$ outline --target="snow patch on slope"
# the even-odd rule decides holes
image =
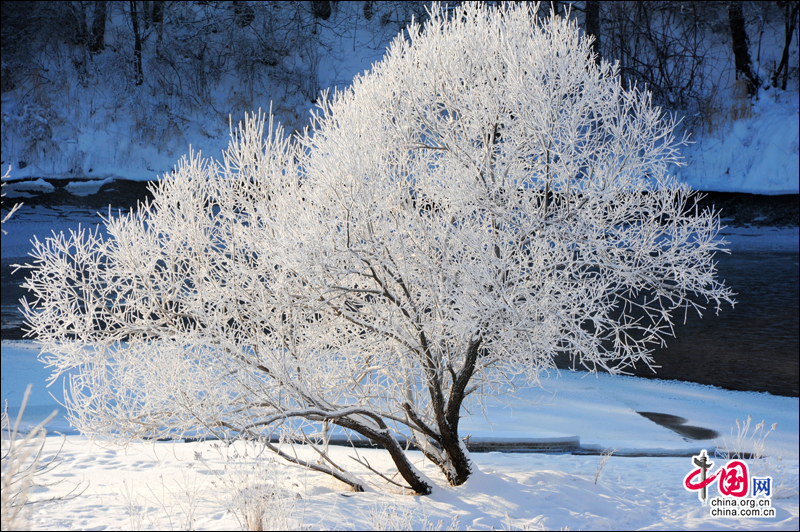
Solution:
[[[715,132],[697,139],[695,144],[683,150],[687,165],[676,172],[678,179],[687,183],[694,189],[707,191],[730,192],[777,195],[778,194],[798,194],[800,119],[798,112],[800,100],[796,92],[763,91],[752,110],[751,116],[733,121]]]

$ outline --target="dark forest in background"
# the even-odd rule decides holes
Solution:
[[[181,2],[155,1],[108,2],[96,1],[2,1],[2,92],[56,82],[51,64],[74,69],[82,86],[91,91],[98,77],[110,80],[135,103],[164,106],[172,113],[203,108],[211,103],[210,92],[228,74],[238,79],[240,100],[236,109],[218,109],[220,113],[240,114],[251,110],[254,97],[271,86],[302,93],[309,103],[314,101],[321,89],[316,71],[326,51],[318,28],[326,26],[338,31],[377,19],[389,36],[404,28],[413,18],[425,20],[428,2],[367,0],[337,18],[343,3],[332,1],[279,2],[214,1]],[[733,61],[746,95],[754,96],[759,86],[785,87],[798,77],[797,57],[790,58],[791,43],[798,38],[798,2],[587,1],[542,3],[540,10],[571,14],[595,40],[594,49],[602,59],[618,61],[624,80],[647,85],[657,104],[687,116],[692,123],[710,119],[718,103],[715,99],[722,88],[709,73],[721,67],[713,63]],[[762,63],[762,41],[767,34],[784,42],[781,58]],[[720,57],[720,43],[725,44],[726,57]],[[141,97],[134,88],[144,86]],[[47,102],[30,102],[45,107]],[[293,56],[299,50],[300,61]]]

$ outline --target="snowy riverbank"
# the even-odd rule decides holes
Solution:
[[[34,497],[47,498],[66,494],[77,485],[87,488],[78,498],[34,505],[29,524],[37,529],[81,528],[142,529],[175,528],[230,529],[237,526],[237,486],[248,481],[248,474],[265,476],[281,497],[267,500],[277,524],[292,527],[370,529],[385,521],[388,527],[438,525],[447,528],[458,518],[456,528],[611,529],[674,528],[798,529],[798,399],[751,392],[737,392],[691,383],[563,372],[543,381],[544,389],[521,389],[511,406],[488,402],[485,419],[477,407],[462,423],[462,435],[470,435],[471,446],[483,442],[568,440],[577,437],[582,451],[615,451],[593,482],[603,457],[566,454],[472,453],[479,472],[465,485],[454,489],[441,482],[439,471],[425,465],[419,453],[412,453],[420,469],[439,485],[431,497],[400,496],[382,482],[373,486],[380,491],[357,495],[328,477],[285,465],[270,465],[268,461],[245,458],[243,443],[234,448],[219,447],[218,442],[140,443],[123,447],[95,445],[72,431],[61,415],[48,425],[51,431],[68,432],[59,467],[39,480],[45,483],[60,480],[61,484],[37,489]],[[753,473],[772,475],[774,519],[713,519],[694,493],[683,489],[683,478],[692,468],[690,456],[705,448],[712,457],[715,449],[754,452],[758,444],[767,458],[748,462]],[[46,369],[36,361],[37,347],[30,342],[2,342],[2,389],[14,416],[28,382],[35,385],[24,420],[35,423],[55,408],[62,384],[45,389]],[[334,446],[330,456],[335,462],[347,462],[357,453],[375,467],[391,472],[392,465],[382,450]],[[662,426],[636,412],[659,413],[686,419],[682,425]],[[737,442],[736,420],[743,424],[749,414],[753,418],[746,436]],[[53,456],[62,439],[51,435],[45,443],[45,457]],[[680,433],[692,435],[692,428],[709,430],[693,433],[711,439],[692,439]],[[767,425],[756,433],[755,425],[763,419]],[[226,483],[215,475],[226,471]],[[764,438],[772,423],[778,427]],[[300,445],[300,454],[311,452]]]

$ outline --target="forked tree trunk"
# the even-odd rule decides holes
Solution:
[[[458,431],[461,406],[467,394],[467,386],[474,373],[479,349],[482,339],[478,337],[470,341],[466,353],[464,365],[457,374],[453,373],[453,380],[446,402],[441,382],[438,378],[432,362],[428,362],[427,372],[429,393],[436,418],[438,437],[433,439],[441,448],[444,460],[439,460],[430,454],[426,454],[443,472],[451,485],[457,486],[466,482],[472,472],[472,465],[466,449],[460,439]],[[425,336],[421,333],[420,338],[424,350],[428,353],[428,346]],[[406,411],[410,412],[410,406],[406,405]],[[429,355],[427,361],[433,360]]]

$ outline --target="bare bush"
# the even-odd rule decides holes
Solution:
[[[44,458],[45,440],[47,433],[43,427],[54,418],[58,411],[53,411],[48,417],[23,435],[19,431],[32,387],[29,383],[13,427],[11,428],[7,402],[3,412],[0,427],[2,438],[2,494],[0,504],[2,511],[2,530],[25,530],[25,514],[32,504],[58,500],[66,500],[79,496],[87,487],[78,482],[67,495],[51,498],[30,498],[30,488],[40,484],[40,478],[57,467],[61,462],[59,458],[60,450],[52,457]]]
[[[711,93],[720,82],[718,78],[721,66],[727,59],[721,48],[715,47],[714,34],[711,30],[714,19],[721,17],[717,5],[666,1],[662,2],[615,2],[607,4],[602,36],[603,58],[619,60],[621,73],[624,79],[647,87],[658,103],[671,110],[698,111],[698,102]]]
[[[0,224],[5,224],[11,217],[17,211],[22,207],[22,203],[16,203],[2,218]],[[11,167],[9,166],[8,170],[2,177],[3,180],[10,178],[10,173]],[[4,181],[1,186],[5,188],[6,184]],[[2,234],[7,234],[5,230],[2,230]],[[6,193],[2,193],[2,197],[5,197]]]
[[[297,484],[292,485],[283,478],[274,457],[268,448],[258,444],[252,445],[247,443],[240,454],[236,447],[218,445],[217,449],[223,464],[223,470],[211,469],[198,452],[195,458],[210,468],[215,477],[214,483],[220,485],[230,496],[228,505],[243,530],[255,531],[266,530],[304,530],[309,528],[304,524],[304,507],[300,508],[296,502],[304,496],[293,489]]]

